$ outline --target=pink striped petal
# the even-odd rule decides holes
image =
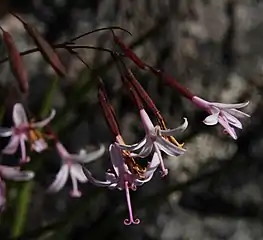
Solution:
[[[240,129],[242,129],[242,124],[238,119],[227,112],[226,112],[222,110],[221,112],[223,116],[227,117],[226,118],[229,122],[229,124]]]
[[[25,112],[23,105],[19,103],[16,103],[13,108],[13,120],[16,127],[21,125],[22,124],[28,124],[28,119]]]
[[[13,135],[10,140],[8,144],[2,151],[2,153],[7,154],[14,154],[16,152],[20,141],[20,137],[17,135]]]
[[[178,131],[182,131],[181,132],[185,131],[188,126],[188,122],[187,118],[184,118],[184,123],[178,127],[173,129],[161,130],[160,129],[161,134],[163,134],[167,136],[175,136],[176,133],[177,135]]]
[[[13,134],[13,130],[10,128],[0,128],[0,136],[3,137],[9,137]]]
[[[69,172],[69,166],[67,164],[63,164],[60,169],[56,176],[56,177],[52,184],[49,186],[48,191],[49,192],[57,192],[63,188],[66,183],[66,182],[68,178]]]
[[[31,146],[33,150],[39,153],[47,149],[48,146],[46,142],[43,138],[39,138],[41,139],[38,139],[31,144]]]
[[[70,159],[70,155],[66,149],[61,142],[57,142],[56,144],[56,148],[58,153],[63,160],[65,160]]]
[[[152,159],[150,163],[147,167],[147,168],[146,172],[144,176],[145,176],[145,179],[142,180],[138,179],[135,180],[136,184],[137,185],[141,185],[145,183],[150,181],[152,178],[154,174],[154,173],[158,167],[160,163],[159,158],[157,153],[155,152],[153,155]]]
[[[227,133],[229,133],[229,134],[232,138],[236,140],[237,138],[236,132],[235,132],[234,128],[233,128],[228,124],[227,120],[223,119],[225,118],[219,117],[219,123],[223,126]]]
[[[232,115],[238,118],[241,118],[250,117],[250,115],[243,112],[239,110],[235,109],[224,109],[225,112],[227,112]]]
[[[147,132],[147,133],[152,131],[153,128],[154,130],[154,126],[148,115],[144,109],[141,109],[140,112],[141,119],[146,132]]]
[[[126,169],[123,157],[122,158],[121,150],[115,144],[111,144],[109,148],[110,157],[112,165],[116,174],[119,178],[123,178],[124,175],[127,169]]]
[[[218,122],[219,113],[220,112],[216,113],[210,115],[203,120],[203,123],[207,125],[216,125]]]
[[[249,101],[243,103],[229,104],[219,103],[213,102],[211,103],[212,105],[221,109],[238,109],[246,107],[249,103]]]
[[[85,150],[80,151],[80,153],[78,154],[70,154],[72,161],[75,161],[83,163],[89,163],[99,158],[104,154],[105,150],[105,146],[101,144],[99,149],[95,151],[88,153],[87,154]]]
[[[30,125],[34,128],[41,128],[45,126],[55,117],[56,112],[53,108],[49,116],[46,118],[44,120],[33,123]]]
[[[88,180],[85,174],[84,174],[82,166],[79,164],[72,164],[70,167],[70,174],[74,177],[79,181],[83,183],[88,181]]]
[[[2,177],[9,180],[20,181],[24,181],[31,180],[34,176],[35,175],[34,172],[30,171],[20,171],[19,168],[15,167],[12,167],[0,165],[0,172]]]

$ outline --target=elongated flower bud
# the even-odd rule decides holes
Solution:
[[[24,66],[22,58],[11,35],[12,34],[10,34],[2,28],[1,27],[3,39],[8,54],[10,66],[13,73],[18,83],[20,88],[23,93],[27,93],[29,88],[28,79],[28,77],[26,69]]]
[[[50,44],[43,38],[36,28],[27,23],[20,17],[16,15],[13,15],[21,22],[22,22],[24,27],[27,32],[32,38],[39,49],[44,59],[49,63],[59,76],[63,77],[66,76],[66,70],[62,63],[61,62],[57,54]]]

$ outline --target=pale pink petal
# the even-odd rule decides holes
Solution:
[[[76,198],[81,197],[82,193],[81,192],[78,188],[78,186],[77,179],[71,174],[72,185],[73,187],[71,191],[70,192],[70,196]]]
[[[110,182],[110,185],[108,186],[111,190],[112,189],[116,188],[118,184],[118,180],[115,175],[115,174],[108,172],[106,172],[106,177],[105,177],[107,182]]]
[[[112,180],[114,179],[109,180],[108,178],[107,180],[107,172],[106,175],[106,181],[101,181],[94,178],[89,170],[85,168],[83,168],[83,170],[85,174],[85,175],[89,182],[90,182],[96,186],[101,187],[109,187],[114,182],[116,183],[116,177],[113,173],[112,175],[114,176],[115,180],[115,181]]]
[[[0,128],[0,136],[3,137],[9,137],[13,134],[13,130],[10,128]]]
[[[219,123],[223,126],[226,131],[232,138],[236,140],[237,138],[236,132],[235,132],[234,128],[233,128],[228,124],[227,120],[222,118],[223,117],[219,117]]]
[[[152,131],[153,128],[154,130],[154,126],[148,115],[144,109],[141,109],[140,112],[141,119],[146,132],[147,132],[147,133]]]
[[[227,112],[232,115],[238,118],[241,118],[250,117],[250,115],[243,112],[239,110],[233,109],[224,109],[225,112]]]
[[[218,123],[218,119],[219,113],[220,112],[216,113],[210,115],[204,119],[203,123],[207,125],[216,125]]]
[[[2,150],[2,153],[7,154],[14,154],[17,150],[19,144],[20,138],[18,135],[13,135],[10,140],[6,147]]]
[[[154,174],[154,173],[159,165],[160,163],[159,158],[157,153],[155,152],[153,155],[152,159],[150,163],[147,167],[146,173],[144,174],[145,178],[145,179],[142,180],[138,179],[135,180],[137,186],[139,183],[140,185],[150,181],[152,178]]]
[[[112,164],[112,165],[117,176],[121,178],[124,176],[125,170],[124,164],[124,160],[121,153],[119,149],[115,144],[111,144],[109,148],[110,157]]]
[[[84,174],[82,166],[78,164],[72,164],[70,167],[70,172],[71,176],[75,178],[79,181],[83,183],[88,181],[88,180],[85,174]]]
[[[145,144],[138,153],[131,152],[130,155],[132,157],[137,157],[144,158],[151,154],[153,146],[153,143],[151,139],[149,138],[147,138],[147,140]]]
[[[70,159],[70,155],[66,149],[61,142],[57,142],[56,144],[56,148],[60,156],[63,160]]]
[[[159,148],[157,144],[155,142],[154,144],[155,154],[156,152],[160,163],[161,169],[162,177],[167,175],[168,174],[168,170],[169,169],[165,168],[163,159]]]
[[[168,136],[175,136],[178,132],[179,131],[183,132],[188,126],[188,122],[187,118],[184,118],[184,123],[178,127],[173,129],[161,130],[160,129],[161,134]]]
[[[160,136],[158,136],[156,140],[156,143],[159,149],[166,153],[167,155],[172,156],[179,156],[185,153],[186,150],[182,148],[177,147],[176,145],[172,143]]]
[[[238,109],[246,107],[249,103],[249,101],[246,101],[248,102],[233,104],[228,104],[220,103],[212,102],[211,104],[216,107],[223,109]]]
[[[62,189],[66,183],[68,177],[69,171],[69,166],[67,164],[63,164],[60,169],[56,176],[55,180],[53,182],[48,189],[49,192],[56,192]]]
[[[0,165],[0,173],[2,177],[9,180],[20,181],[24,181],[31,180],[34,176],[35,175],[34,172],[30,171],[20,171],[19,168],[15,167],[12,167]]]
[[[105,150],[105,146],[101,144],[99,149],[95,151],[88,153],[86,153],[85,149],[84,151],[80,151],[80,154],[71,154],[70,156],[73,161],[76,161],[84,163],[89,163],[99,158],[104,154]]]
[[[25,112],[23,105],[19,103],[16,103],[13,108],[13,119],[15,126],[20,126],[22,124],[28,124],[28,119]]]
[[[56,112],[53,108],[49,116],[46,118],[44,120],[33,123],[30,125],[34,128],[41,128],[45,126],[55,117]]]
[[[31,146],[33,150],[39,153],[47,149],[48,146],[46,142],[43,138],[39,138],[41,139],[38,139],[31,144]]]
[[[22,138],[20,138],[20,142],[21,156],[21,163],[25,163],[29,161],[31,159],[27,156],[26,151],[25,140]]]
[[[144,137],[143,140],[142,140],[138,143],[130,145],[128,145],[120,144],[116,142],[116,145],[120,147],[120,149],[130,151],[136,151],[143,147],[146,143],[147,139],[148,138]]]
[[[240,129],[242,129],[242,124],[238,119],[227,112],[226,112],[222,110],[221,112],[224,117],[228,120],[229,124]]]

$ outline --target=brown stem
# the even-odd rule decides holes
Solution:
[[[100,47],[89,46],[83,45],[66,45],[65,43],[61,43],[59,44],[53,45],[52,47],[56,49],[62,49],[60,48],[67,49],[65,48],[78,49],[91,49],[96,50],[103,51],[111,53],[113,52],[109,49],[104,48]],[[23,56],[40,51],[39,48],[36,47],[22,52],[20,52],[20,56]],[[9,58],[7,57],[0,60],[0,64],[5,62],[9,60]]]

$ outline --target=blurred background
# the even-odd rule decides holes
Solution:
[[[239,138],[236,142],[224,134],[220,126],[212,127],[206,126],[201,122],[207,115],[182,97],[173,89],[166,86],[151,74],[140,70],[128,61],[136,76],[164,115],[168,128],[178,127],[186,116],[189,121],[189,128],[177,136],[180,141],[185,142],[186,154],[179,158],[167,157],[165,163],[169,169],[169,175],[162,179],[157,171],[152,181],[131,194],[135,216],[141,219],[140,226],[123,226],[123,220],[128,215],[124,192],[97,188],[89,184],[82,185],[83,195],[80,199],[69,198],[71,182],[57,194],[47,194],[46,189],[53,180],[60,166],[60,160],[52,148],[40,156],[36,156],[28,168],[36,170],[36,178],[30,183],[8,183],[8,204],[1,216],[0,233],[1,239],[6,239],[10,236],[21,236],[17,239],[81,239],[192,240],[258,240],[263,238],[263,130],[262,82],[263,72],[263,2],[255,0],[100,0],[95,1],[71,0],[52,0],[16,1],[1,1],[1,26],[13,36],[19,49],[23,51],[35,47],[21,23],[6,12],[10,9],[38,28],[46,40],[52,44],[61,42],[83,33],[102,27],[119,26],[131,31],[132,37],[120,31],[115,33],[146,62],[168,72],[197,95],[210,101],[232,103],[251,101],[245,111],[253,116],[244,121],[244,129],[238,133]],[[57,51],[68,72],[68,78],[59,79],[39,53],[24,56],[24,62],[30,76],[30,93],[27,100],[30,110],[37,116],[46,116],[52,106],[58,111],[52,125],[60,139],[71,152],[77,152],[84,147],[89,151],[98,148],[99,142],[109,146],[113,138],[107,126],[97,99],[96,79],[80,61],[64,51]],[[130,144],[139,141],[144,135],[137,111],[121,84],[120,77],[108,53],[91,50],[79,50],[81,55],[104,80],[112,103],[115,109],[124,138]],[[0,64],[1,80],[1,100],[7,110],[3,120],[4,125],[11,125],[10,115],[12,104],[20,99],[14,92],[15,81],[7,64]],[[93,34],[81,39],[77,43],[114,49],[111,34],[107,31]],[[97,178],[103,179],[110,164],[108,152],[102,158],[87,166]],[[1,43],[1,59],[6,55]],[[6,155],[1,161],[8,161]],[[7,143],[1,140],[2,147]]]

